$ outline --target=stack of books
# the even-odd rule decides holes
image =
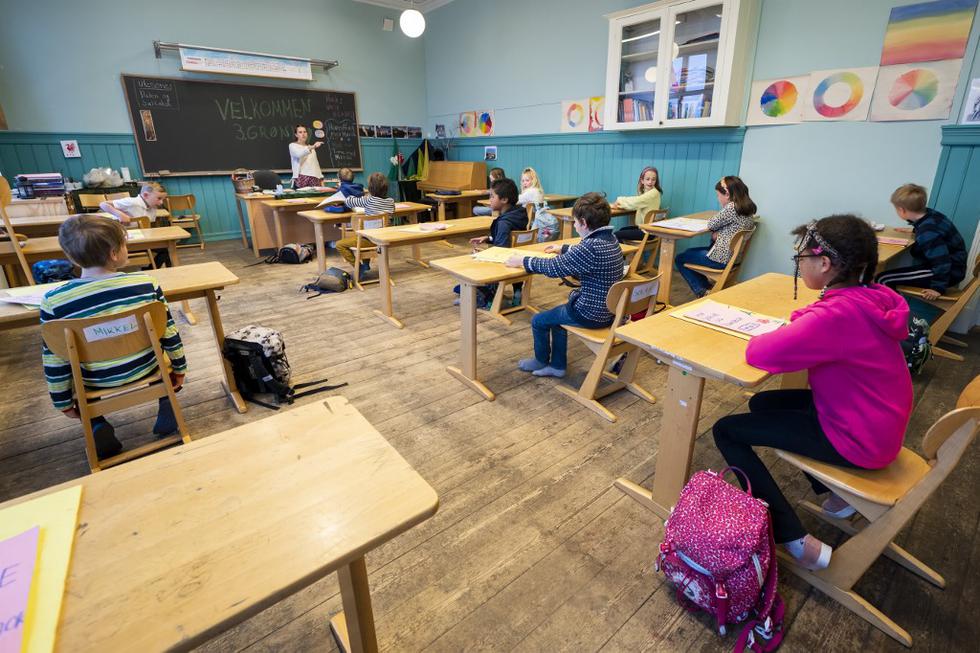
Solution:
[[[41,173],[39,174],[24,174],[16,176],[16,182],[18,197],[22,199],[26,199],[63,196],[66,190],[63,175],[59,173]]]

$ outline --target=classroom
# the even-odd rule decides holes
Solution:
[[[4,5],[0,45],[0,651],[833,651],[976,650],[980,521],[980,66],[979,0],[288,0],[278,3],[39,1]]]

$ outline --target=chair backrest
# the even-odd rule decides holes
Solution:
[[[12,202],[12,192],[8,181],[0,175],[0,217],[3,240],[9,240],[20,265],[24,276],[28,285],[36,285],[31,268],[19,243],[27,241],[27,237],[18,235],[15,230],[6,209]],[[13,279],[8,278],[8,284],[13,285]]]
[[[716,292],[724,289],[734,284],[738,277],[737,270],[740,266],[747,251],[756,227],[754,226],[750,229],[740,230],[733,236],[730,247],[731,253],[731,257],[712,288],[710,292]]]
[[[196,197],[192,194],[186,194],[182,195],[169,195],[165,200],[165,204],[168,211],[173,215],[177,212],[182,211],[194,212],[196,205]]]
[[[980,287],[980,275],[976,275],[979,268],[975,268],[973,277],[962,290],[960,294],[952,305],[935,320],[930,327],[929,340],[933,345],[936,345],[959,315]],[[978,265],[980,265],[980,258],[978,258]]]
[[[12,191],[8,181],[0,174],[0,210],[3,210],[12,203]]]
[[[957,401],[956,408],[970,407],[975,406],[980,406],[980,375],[978,375],[967,385],[961,393]]]
[[[163,303],[151,302],[120,313],[84,318],[53,320],[42,324],[42,336],[49,349],[61,358],[70,359],[68,342],[72,340],[80,363],[89,363],[112,359],[137,353],[153,346],[153,341],[166,331],[167,313]],[[150,316],[151,331],[144,316]]]
[[[638,224],[648,224],[666,219],[669,213],[669,209],[665,208],[659,209],[652,209],[646,212],[641,218]]]
[[[649,269],[652,270],[653,262],[656,258],[661,244],[660,238],[645,231],[643,237],[638,243],[637,249],[629,263],[626,273],[627,278],[637,275],[644,258],[647,255]],[[645,269],[645,272],[650,271]]]
[[[118,199],[122,199],[132,197],[128,192],[117,192],[115,193],[109,193],[105,195],[105,200],[110,201]]]
[[[88,209],[98,208],[102,202],[107,201],[107,197],[105,194],[97,193],[79,193],[77,196],[81,208]]]
[[[273,190],[282,183],[282,181],[278,174],[270,170],[258,170],[253,173],[253,182],[260,190]]]
[[[351,219],[351,224],[354,231],[360,230],[384,228],[390,226],[392,215],[388,214],[367,215],[360,213],[355,213]]]
[[[610,312],[614,314],[613,326],[620,324],[625,316],[641,312],[647,310],[651,302],[656,299],[659,290],[661,274],[649,279],[623,280],[613,285],[607,295],[607,306]]]
[[[518,247],[535,243],[537,241],[538,229],[534,229],[517,231],[511,231],[510,247]]]

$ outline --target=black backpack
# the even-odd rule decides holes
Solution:
[[[275,253],[267,257],[261,261],[244,266],[247,267],[263,263],[270,264],[280,263],[291,264],[297,264],[306,263],[312,260],[315,254],[315,246],[308,244],[304,244],[290,243],[285,245]]]
[[[290,385],[291,372],[285,352],[284,341],[280,332],[265,327],[249,325],[227,335],[224,340],[223,355],[231,364],[236,384],[243,398],[259,405],[277,410],[282,403],[292,404],[294,400],[309,395],[346,386],[347,382],[336,385],[322,386],[328,379]],[[255,395],[271,395],[275,404],[256,399]],[[321,386],[298,393],[298,389]]]
[[[929,340],[930,324],[924,319],[910,313],[908,328],[909,332],[907,337],[901,344],[906,361],[911,374],[919,374],[926,363],[933,357],[931,344]]]
[[[318,297],[323,294],[344,292],[344,291],[353,287],[353,279],[349,273],[341,269],[334,267],[330,267],[324,272],[318,275],[316,279],[311,283],[302,286],[301,291],[308,294],[307,299]]]

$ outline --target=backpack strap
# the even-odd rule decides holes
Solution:
[[[778,649],[783,637],[782,626],[785,609],[784,604],[777,590],[778,571],[777,560],[771,517],[768,517],[768,533],[771,552],[769,566],[759,600],[756,606],[756,616],[745,623],[733,650],[736,653],[742,653],[747,650],[757,653],[766,653]]]
[[[340,384],[324,386],[298,393],[292,394],[289,399],[291,404],[293,400],[325,391],[337,389],[349,385],[345,382]],[[327,381],[327,377],[320,380],[302,383],[294,385],[292,389],[296,390],[318,385]]]

